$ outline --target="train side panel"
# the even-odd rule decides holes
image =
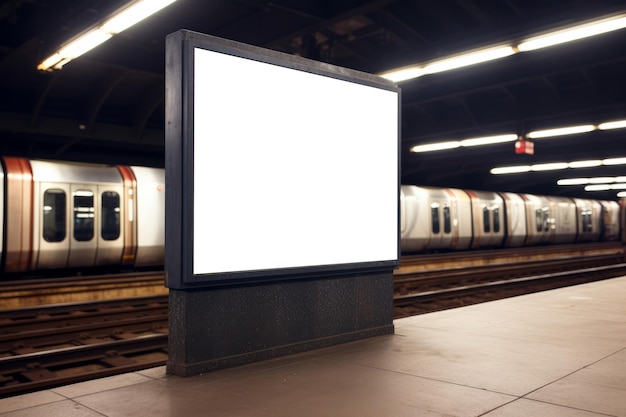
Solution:
[[[401,216],[405,219],[401,222],[404,224],[404,228],[401,232],[401,251],[412,252],[425,250],[429,245],[431,236],[430,232],[431,228],[426,188],[414,186],[402,186],[401,191],[402,207]]]
[[[575,241],[577,232],[576,215],[576,206],[573,200],[565,197],[548,197],[550,204],[550,211],[551,215],[550,220],[551,226],[554,230],[551,243],[571,243]]]
[[[136,209],[137,229],[137,249],[135,261],[136,266],[152,266],[163,265],[164,261],[165,221],[164,170],[160,169],[143,167],[132,167],[137,183]]]
[[[454,234],[451,249],[464,250],[469,249],[472,241],[472,237],[473,233],[472,228],[472,221],[471,202],[470,198],[466,192],[460,189],[450,188],[446,191],[452,195],[451,203],[453,208],[452,229]]]
[[[525,241],[527,232],[525,203],[521,196],[517,194],[508,192],[500,193],[500,194],[503,199],[505,218],[505,240],[503,244],[506,247],[519,247],[523,245]]]
[[[527,233],[525,245],[531,245],[549,243],[552,238],[553,232],[550,209],[550,203],[546,197],[529,194],[519,194],[524,199],[526,208],[526,215]]]
[[[503,200],[501,196],[494,192],[476,191],[468,190],[467,192],[471,199],[473,228],[473,235],[472,248],[502,246],[504,238],[504,217]]]
[[[604,200],[600,202],[602,209],[602,234],[601,239],[607,241],[612,241],[620,239],[620,206],[617,202]]]
[[[576,242],[582,242],[597,241],[600,239],[601,231],[601,227],[602,207],[599,202],[593,200],[573,198],[577,208],[577,216],[578,232]]]
[[[5,244],[4,248],[5,266],[5,273],[28,271],[30,264],[33,244],[32,239],[32,204],[33,192],[32,171],[28,160],[21,158],[4,157],[5,166],[6,186],[5,190],[6,206],[5,215],[7,220],[5,224]]]

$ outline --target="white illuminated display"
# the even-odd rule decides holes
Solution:
[[[398,92],[199,48],[194,50],[193,244],[193,274],[198,275],[398,260]]]

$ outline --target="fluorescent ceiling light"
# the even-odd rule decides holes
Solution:
[[[501,46],[488,48],[459,55],[432,62],[424,66],[423,69],[425,74],[431,74],[450,70],[472,65],[513,55],[515,52],[512,46]]]
[[[626,183],[615,183],[610,185],[611,189],[626,189]]]
[[[580,166],[576,166],[577,163],[588,161],[575,161],[573,162],[559,162],[540,164],[529,166],[501,167],[492,168],[490,171],[491,174],[503,174],[532,171],[537,171],[554,170],[570,168],[582,168],[587,167],[584,165]],[[588,178],[588,183],[609,182],[626,182],[626,176],[622,176],[620,177],[600,177]],[[622,157],[620,158],[615,158],[602,160],[602,165],[611,165],[626,164],[626,157]],[[558,184],[562,186],[566,184]],[[561,181],[568,181],[566,180],[558,180]]]
[[[569,168],[577,168],[594,167],[601,166],[603,161],[599,160],[583,160],[581,161],[577,161],[569,162],[568,164]]]
[[[605,159],[602,161],[603,165],[615,165],[626,164],[626,157],[623,157],[619,158],[613,158]]]
[[[621,189],[626,187],[626,176],[621,176],[619,177],[601,177],[581,178],[577,178],[561,179],[557,181],[557,185],[562,185],[566,186],[571,185],[599,184],[610,184],[614,183],[615,187]]]
[[[533,139],[549,137],[582,133],[589,132],[595,130],[595,126],[591,125],[581,125],[579,126],[575,126],[544,130],[529,132],[526,136],[529,138]]]
[[[452,149],[460,147],[461,145],[459,141],[447,141],[449,142],[431,143],[432,144],[417,145],[411,148],[411,152],[418,153],[436,151],[441,150]]]
[[[611,183],[615,181],[615,178],[613,177],[591,177],[593,178],[589,178],[589,184],[596,184]]]
[[[626,14],[615,16],[595,21],[531,37],[516,45],[503,45],[487,47],[483,49],[457,55],[428,63],[417,64],[395,69],[379,74],[383,77],[395,82],[403,81],[425,75],[449,70],[502,58],[521,52],[529,51],[605,33],[626,27]]]
[[[518,134],[503,134],[505,135],[500,135],[485,137],[473,138],[462,140],[460,142],[461,146],[465,147],[486,145],[493,144],[508,142],[514,141],[518,139]]]
[[[424,75],[423,67],[418,66],[413,66],[409,67],[406,67],[399,69],[380,74],[381,77],[388,79],[394,82],[398,82],[420,77]]]
[[[568,164],[563,162],[559,162],[555,163],[551,163],[537,164],[531,166],[531,171],[535,171],[559,170],[568,168]]]
[[[598,129],[603,130],[626,128],[626,120],[617,120],[619,121],[614,121],[610,122],[602,123],[598,125]]]
[[[588,185],[584,187],[584,190],[587,191],[603,191],[610,190],[611,188],[611,186],[607,184],[597,184],[593,185]]]
[[[617,197],[623,198],[626,197],[626,192],[624,191],[617,193]]]
[[[490,171],[491,174],[496,175],[505,174],[520,173],[529,172],[531,169],[531,167],[526,165],[527,166],[516,166],[502,167],[492,168]]]
[[[61,69],[63,65],[103,43],[115,35],[148,17],[177,0],[139,0],[132,2],[117,10],[109,19],[76,37],[64,44],[53,54],[41,62],[37,68],[43,70]]]
[[[626,15],[620,15],[614,17],[580,25],[533,37],[526,39],[517,46],[518,50],[524,52],[560,44],[593,36],[624,28],[626,25]]]
[[[589,183],[589,179],[587,178],[572,178],[568,179],[560,179],[557,181],[557,185],[564,186],[580,185],[584,185]]]

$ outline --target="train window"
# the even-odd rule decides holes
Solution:
[[[535,214],[536,214],[536,218],[535,220],[536,224],[536,228],[537,232],[541,232],[543,229],[543,213],[542,209],[536,209]]]
[[[583,232],[591,232],[593,231],[592,220],[591,216],[592,214],[591,210],[583,210],[581,214],[582,214],[582,228]]]
[[[444,227],[444,233],[448,234],[451,233],[451,220],[450,207],[446,206],[443,207]]]
[[[434,204],[432,205],[431,206],[431,213],[432,227],[432,231],[435,235],[436,234],[440,233],[440,225],[439,210],[439,206],[438,204]]]
[[[550,226],[549,211],[544,209],[543,218],[544,231],[547,232],[550,230]]]
[[[102,195],[102,209],[101,214],[102,218],[101,227],[101,235],[104,240],[115,240],[119,238],[120,234],[120,197],[118,193],[114,192],[104,192]]]
[[[487,207],[483,207],[483,221],[484,231],[485,233],[489,233],[491,229],[490,224],[490,219],[489,210]]]
[[[43,238],[49,242],[60,242],[64,240],[66,236],[66,195],[64,191],[60,189],[49,189],[44,192],[43,203]]]
[[[500,231],[500,227],[499,208],[497,207],[493,209],[493,229],[494,233],[498,233]]]
[[[94,236],[94,219],[95,215],[94,202],[94,192],[84,190],[80,190],[74,193],[74,238],[78,241],[90,241]]]

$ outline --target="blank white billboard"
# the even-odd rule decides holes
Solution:
[[[189,105],[184,122],[189,124],[192,169],[186,167],[192,175],[192,208],[191,231],[182,231],[191,241],[193,280],[219,279],[232,275],[263,276],[291,272],[358,268],[397,264],[399,252],[399,89],[374,77],[354,81],[350,75],[357,72],[294,57],[285,63],[274,55],[267,59],[230,51],[226,48],[206,48],[202,45],[191,48],[192,64]]]

